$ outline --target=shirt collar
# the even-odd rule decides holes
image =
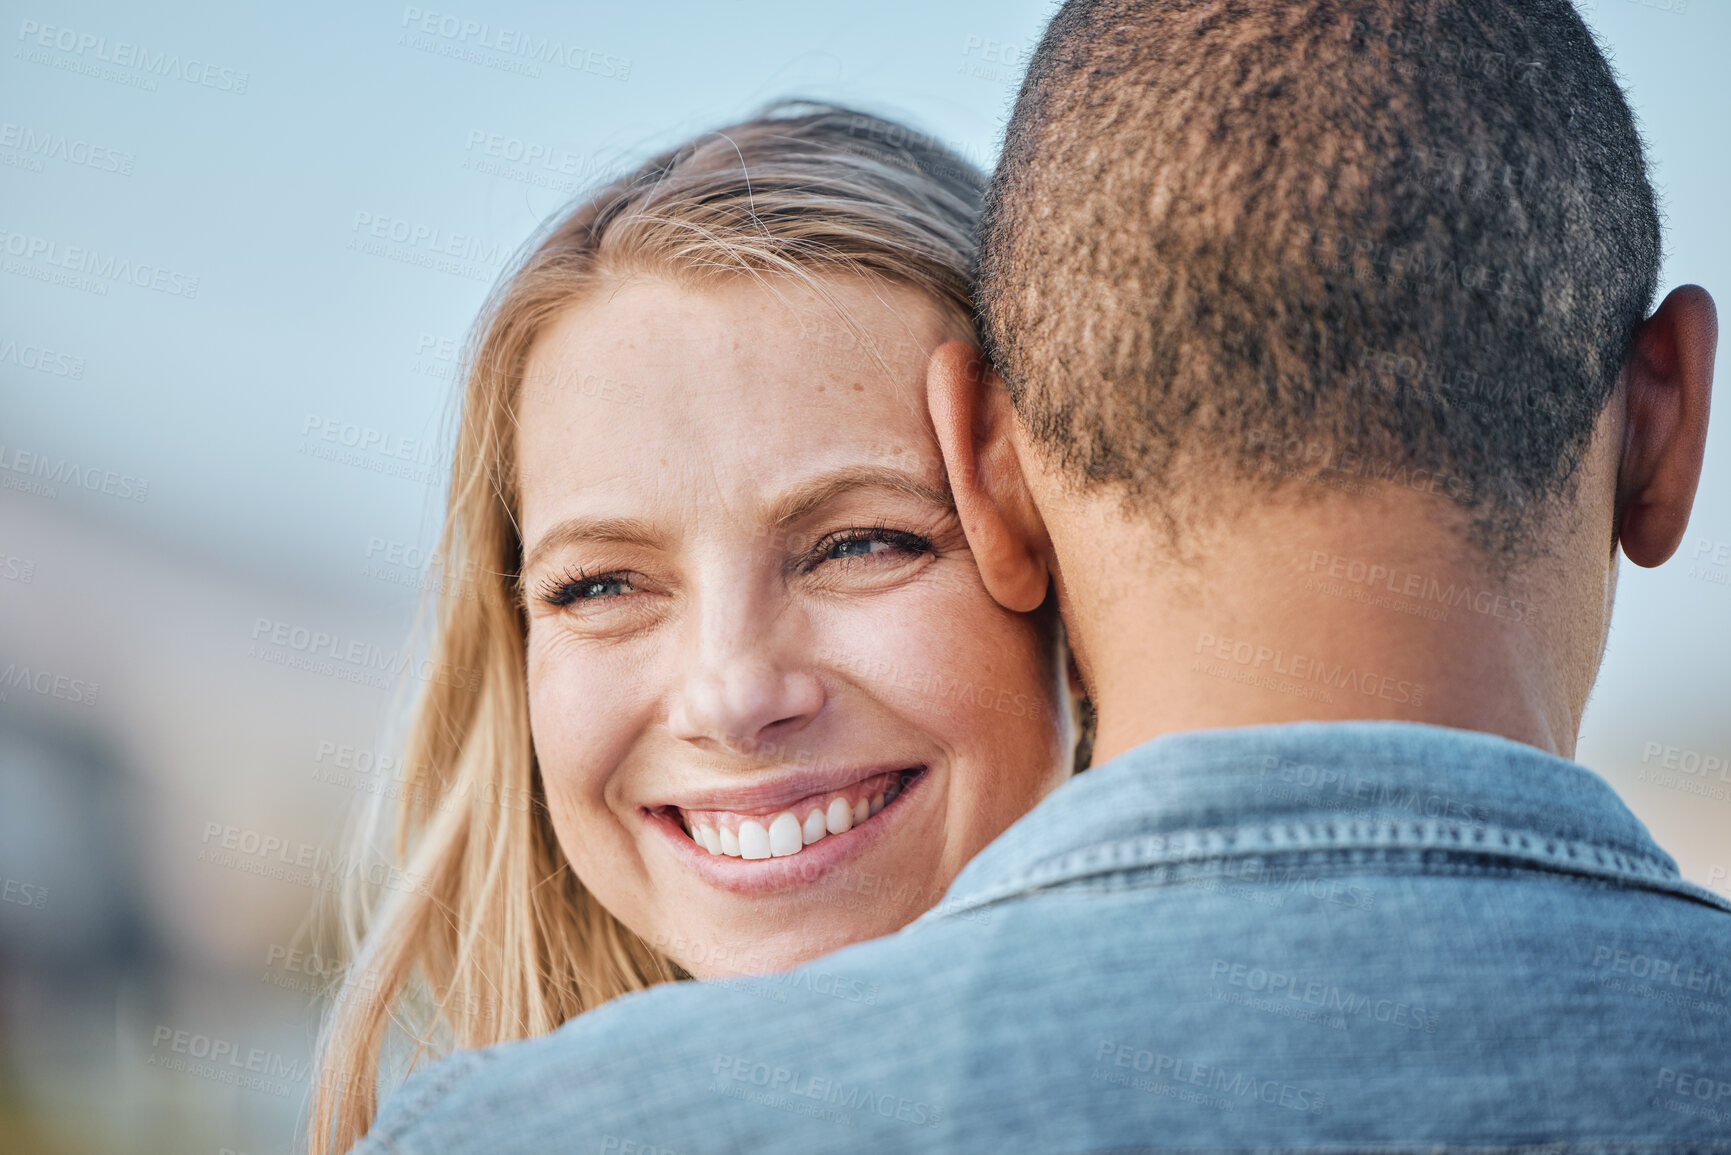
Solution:
[[[940,906],[925,917],[937,918],[1088,876],[1162,864],[1350,846],[1417,846],[1522,860],[1540,869],[1584,873],[1686,895],[1731,911],[1731,902],[1680,878],[1676,865],[1601,776],[1579,764],[1492,734],[1413,723],[1354,721],[1298,723],[1179,732],[1161,736],[1074,777],[982,851],[959,875]]]

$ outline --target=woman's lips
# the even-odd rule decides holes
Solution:
[[[924,766],[876,775],[846,788],[820,795],[769,815],[742,815],[731,812],[685,811],[668,805],[647,810],[651,826],[663,833],[680,859],[708,882],[720,888],[741,893],[765,892],[816,880],[833,867],[869,847],[904,813],[926,777]],[[690,827],[714,831],[715,850],[687,830],[686,815],[700,818]],[[825,830],[819,835],[813,822],[811,842],[806,841],[806,825],[815,813],[822,816]],[[839,830],[830,830],[831,804]],[[845,822],[841,817],[842,805],[849,808]],[[728,840],[722,839],[722,829],[729,830]]]
[[[900,793],[904,776],[915,771],[895,771],[876,774],[839,789],[815,793],[786,806],[752,812],[674,808],[689,836],[710,853],[753,860],[791,856],[828,836],[842,834],[879,812]]]

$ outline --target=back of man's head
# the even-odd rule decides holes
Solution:
[[[1422,475],[1470,513],[1480,543],[1499,555],[1519,554],[1534,516],[1569,487],[1656,288],[1660,225],[1634,120],[1598,45],[1566,0],[1073,0],[1056,15],[1029,66],[989,197],[980,267],[984,338],[1033,441],[1080,487],[1107,486],[1152,513],[1224,475],[1245,483],[1288,484],[1334,471],[1367,478]]]

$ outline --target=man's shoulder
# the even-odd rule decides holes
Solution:
[[[1295,1134],[1397,1134],[1417,1142],[1587,1133],[1598,1124],[1657,1139],[1711,1133],[1731,1104],[1731,1027],[1731,914],[1672,895],[1585,878],[1454,864],[1432,874],[1419,862],[1388,869],[1361,859],[1239,879],[1107,876],[994,904],[971,920],[948,916],[839,951],[782,975],[662,986],[616,1000],[543,1037],[458,1056],[411,1079],[382,1114],[371,1151],[407,1154],[568,1149],[692,1151],[726,1144],[752,1150],[941,1146],[963,1134],[1081,1149],[1156,1134],[1209,1146],[1240,1138],[1250,1147]],[[1409,1117],[1395,1111],[1416,1083],[1451,1090]]]
[[[881,1107],[931,1126],[943,1111],[917,1094],[905,1071],[917,1066],[916,1055],[882,1040],[917,1041],[921,1022],[930,1022],[944,964],[924,963],[921,983],[896,980],[920,959],[959,960],[958,952],[940,945],[951,929],[940,923],[845,948],[794,970],[768,975],[666,984],[617,998],[546,1035],[460,1053],[413,1074],[385,1104],[361,1153],[543,1150],[571,1138],[574,1119],[584,1135],[645,1151],[706,1149],[719,1131],[733,1144],[757,1135],[773,1149],[779,1104],[803,1120],[850,1128],[861,1107]]]

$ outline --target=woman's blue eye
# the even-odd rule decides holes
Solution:
[[[891,543],[873,539],[854,539],[834,543],[826,555],[828,559],[835,559],[862,556],[878,551],[878,547],[889,548]]]
[[[556,586],[547,599],[551,603],[557,606],[569,605],[575,602],[595,600],[631,592],[634,588],[626,577],[615,575],[606,575],[594,578],[584,578],[565,581]]]
[[[631,589],[630,583],[621,578],[602,578],[579,583],[573,595],[579,598],[593,598],[620,594]]]
[[[827,546],[820,546],[820,561],[848,560],[896,550],[917,554],[929,552],[932,546],[925,538],[909,532],[885,529],[874,529],[831,540]]]

